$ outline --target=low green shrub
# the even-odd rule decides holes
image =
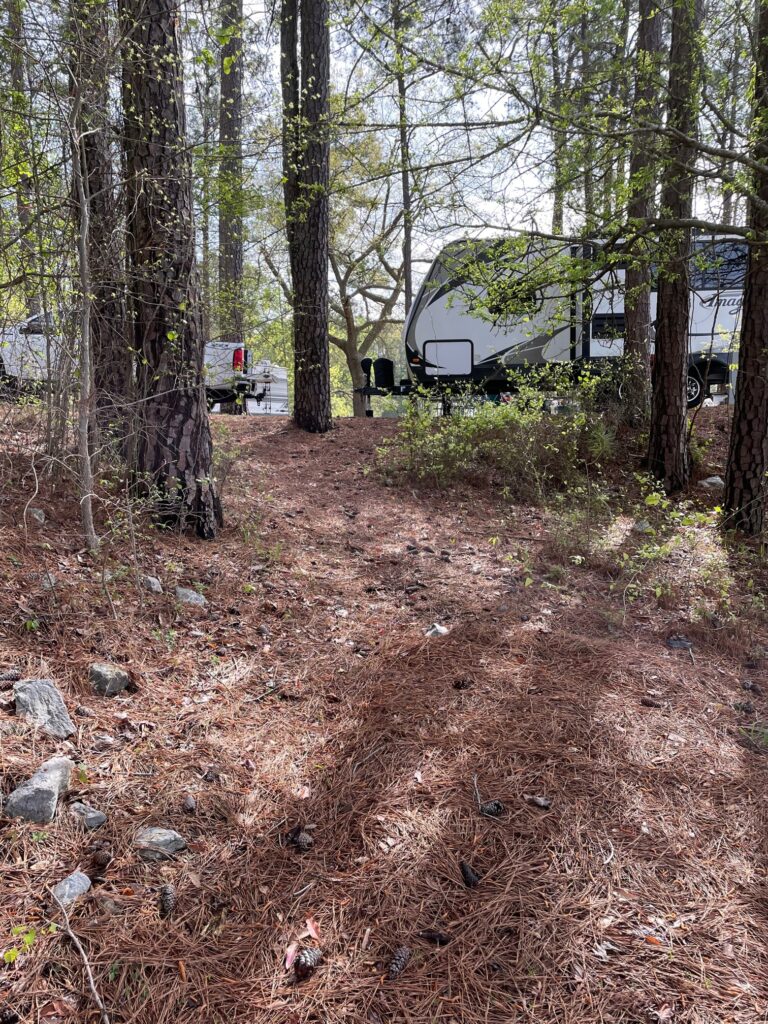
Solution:
[[[583,372],[576,381],[557,368],[548,367],[519,376],[509,384],[514,390],[498,403],[469,393],[451,397],[452,416],[436,416],[437,405],[425,394],[411,400],[394,439],[379,451],[379,466],[387,476],[441,487],[461,482],[491,484],[512,501],[541,503],[553,494],[581,487],[587,474],[594,478],[601,463],[614,454],[615,435],[610,415],[601,405],[606,386],[604,376]]]

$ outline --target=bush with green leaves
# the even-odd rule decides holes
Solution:
[[[606,383],[602,375],[583,369],[574,376],[572,367],[546,366],[510,376],[510,392],[496,401],[467,391],[450,397],[452,415],[437,417],[434,397],[425,392],[417,395],[410,403],[395,439],[379,451],[379,464],[386,476],[444,486],[461,481],[491,484],[512,501],[541,503],[553,494],[579,488],[587,474],[594,477],[601,463],[614,454],[614,434],[611,418],[601,406]]]

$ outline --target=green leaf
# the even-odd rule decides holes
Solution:
[[[13,964],[19,956],[19,948],[13,947],[10,949],[5,951],[3,955],[3,959],[6,964]]]
[[[212,51],[208,48],[203,48],[194,60],[198,63],[203,64],[210,68],[214,67],[216,63],[215,57]]]

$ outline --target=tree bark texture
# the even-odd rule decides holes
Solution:
[[[283,117],[284,191],[293,295],[294,379],[294,418],[297,425],[311,432],[326,432],[332,425],[331,413],[328,320],[329,199],[329,147],[328,132],[330,57],[329,8],[327,0],[302,0],[300,9],[293,0],[283,0],[281,22]]]
[[[760,173],[753,185],[757,201],[748,201],[749,223],[752,232],[745,286],[736,396],[725,488],[724,504],[729,513],[727,524],[751,535],[762,533],[765,523],[766,477],[768,461],[768,174]],[[757,49],[755,90],[752,130],[754,159],[764,165],[768,159],[768,3],[758,0]]]
[[[626,368],[626,393],[624,401],[624,419],[635,426],[646,421],[650,410],[651,390],[650,344],[651,338],[651,272],[647,252],[642,241],[632,251],[625,277],[625,325],[624,352]],[[639,0],[639,16],[633,109],[633,120],[636,126],[655,116],[658,99],[658,62],[662,47],[662,16],[656,0]],[[647,131],[637,130],[633,139],[629,171],[629,198],[627,213],[630,229],[634,226],[641,228],[652,214],[656,189],[655,152],[652,136]]]
[[[244,345],[244,306],[243,283],[244,255],[244,210],[242,132],[243,86],[243,42],[242,35],[243,13],[242,0],[221,0],[221,27],[226,36],[221,51],[221,89],[219,113],[219,146],[220,150],[219,185],[219,286],[220,332],[222,340]]]
[[[23,0],[8,0],[8,33],[10,50],[11,110],[15,123],[18,151],[19,177],[15,191],[16,199],[16,210],[20,234],[21,270],[25,276],[24,291],[27,316],[32,317],[41,314],[41,304],[36,271],[36,247],[32,236],[35,193],[31,162],[32,153],[27,141],[30,128],[28,118],[27,91],[25,71],[26,52],[23,13]]]
[[[127,180],[127,231],[131,281],[133,336],[138,358],[139,422],[136,467],[141,483],[157,490],[158,517],[168,525],[194,529],[203,538],[213,537],[221,520],[221,510],[213,478],[211,437],[203,381],[203,342],[194,237],[191,165],[185,135],[185,113],[177,7],[169,0],[122,0],[124,137]]]
[[[71,65],[74,87],[81,99],[80,126],[85,188],[91,223],[87,235],[91,309],[90,324],[94,398],[99,429],[124,437],[128,427],[128,409],[131,398],[132,356],[125,315],[125,278],[122,258],[124,242],[121,213],[116,183],[109,106],[112,34],[108,4],[103,0],[73,0],[70,20],[73,57]]]
[[[656,357],[652,399],[648,463],[650,471],[671,492],[684,488],[690,476],[690,460],[688,447],[686,382],[690,310],[689,266],[690,250],[690,229],[665,231],[661,244],[657,310]],[[695,162],[695,145],[687,140],[695,138],[701,80],[700,32],[702,13],[701,0],[676,0],[673,7],[669,81],[668,124],[671,134],[666,153],[661,204],[663,216],[678,219],[690,218],[692,213],[693,176],[691,169]]]

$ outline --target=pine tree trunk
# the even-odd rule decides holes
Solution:
[[[139,363],[139,429],[136,472],[143,487],[156,489],[158,518],[165,524],[194,529],[203,538],[213,537],[221,520],[221,510],[213,478],[212,447],[202,374],[203,344],[195,253],[191,167],[185,132],[184,97],[177,9],[171,0],[122,0],[124,131],[127,179],[127,231],[131,277],[133,336]]]
[[[651,390],[650,346],[651,332],[651,275],[648,257],[642,242],[632,251],[625,278],[625,328],[624,351],[626,373],[623,415],[626,422],[636,426],[646,421],[650,410]],[[658,99],[657,66],[662,47],[662,18],[656,0],[639,0],[639,15],[633,111],[633,120],[637,126],[652,116]],[[634,136],[630,161],[630,196],[627,211],[630,227],[642,228],[653,212],[656,178],[652,171],[655,154],[652,137],[647,131],[639,130]]]
[[[219,140],[221,159],[219,171],[219,291],[222,340],[242,345],[244,341],[243,292],[244,237],[242,131],[243,79],[242,0],[221,0],[221,27],[226,39],[221,51],[221,90],[219,114]]]
[[[730,513],[727,524],[751,535],[762,533],[765,524],[766,478],[768,465],[768,173],[759,173],[754,184],[757,202],[748,201],[749,223],[752,233],[745,286],[735,405],[725,486],[724,506]],[[768,158],[768,4],[758,1],[757,52],[755,94],[753,112],[753,157],[764,167]]]
[[[297,33],[297,8],[293,0],[285,0],[282,6],[281,31],[281,68],[284,116],[283,137],[284,187],[293,297],[294,378],[294,418],[297,426],[312,432],[326,432],[332,425],[331,412],[328,320],[329,205],[329,148],[328,131],[330,56],[329,9],[327,0],[303,0]],[[299,81],[297,44],[300,37],[301,68]]]
[[[651,473],[664,484],[667,491],[679,490],[687,484],[691,472],[688,447],[686,382],[690,308],[689,266],[690,248],[690,229],[674,228],[664,233],[660,263],[657,308],[656,358],[652,399],[648,463]],[[691,169],[695,161],[695,145],[687,140],[695,138],[701,80],[701,49],[700,30],[702,14],[700,0],[676,0],[673,9],[669,83],[668,126],[672,134],[667,148],[661,207],[662,216],[675,220],[691,218],[692,211],[693,178]]]
[[[126,331],[124,277],[122,262],[123,233],[112,158],[109,103],[111,37],[109,9],[105,0],[73,0],[70,22],[73,52],[73,75],[82,99],[81,130],[86,192],[90,215],[90,224],[87,236],[91,295],[90,331],[94,397],[98,428],[120,438],[125,437],[131,388],[132,359]]]
[[[298,56],[298,0],[282,0],[280,18],[281,55],[280,60],[280,70],[282,101],[282,146],[283,188],[287,239],[290,254],[294,244],[294,208],[298,192],[298,166],[300,158],[300,76]]]
[[[202,144],[199,165],[200,211],[200,237],[201,263],[200,270],[203,338],[206,343],[212,339],[212,328],[212,274],[211,238],[214,201],[212,197],[212,168],[215,163],[215,155],[217,148],[217,117],[216,102],[211,96],[214,83],[211,71],[206,68],[203,76],[202,83],[198,82],[196,89],[197,107],[202,129]]]

